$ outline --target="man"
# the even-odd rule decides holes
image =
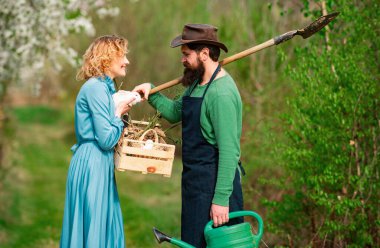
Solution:
[[[212,219],[216,227],[225,224],[233,224],[242,222],[242,218],[229,221],[228,212],[243,210],[243,199],[238,166],[240,155],[240,141],[242,126],[242,103],[236,84],[229,74],[219,65],[218,60],[221,48],[227,53],[227,47],[217,39],[217,28],[207,24],[186,24],[183,29],[183,33],[171,41],[171,47],[181,46],[182,56],[181,61],[185,68],[181,82],[187,89],[181,98],[173,101],[159,93],[149,95],[152,85],[148,83],[137,86],[134,90],[143,94],[150,104],[160,112],[164,118],[173,123],[182,121],[182,143],[183,153],[182,192],[181,239],[186,242],[196,247],[206,247],[203,231],[207,222]]]

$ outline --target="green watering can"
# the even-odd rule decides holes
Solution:
[[[230,248],[234,247],[243,248],[254,248],[258,247],[263,234],[263,222],[261,217],[256,213],[252,211],[238,211],[229,213],[229,219],[245,216],[250,216],[255,218],[258,222],[258,232],[256,235],[252,233],[252,228],[249,222],[245,222],[229,226],[223,226],[215,228],[213,226],[213,222],[212,220],[207,223],[204,230],[204,234],[207,244],[207,248]],[[153,228],[154,235],[159,243],[166,241],[183,248],[195,248],[195,247],[185,242],[171,237],[161,232],[155,228]]]

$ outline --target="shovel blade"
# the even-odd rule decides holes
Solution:
[[[326,15],[320,17],[312,23],[306,27],[302,29],[297,31],[297,35],[300,35],[305,39],[311,36],[315,33],[322,29],[324,27],[339,15],[339,12],[336,12]]]

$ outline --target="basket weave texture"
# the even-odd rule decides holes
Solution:
[[[124,130],[122,135],[115,148],[115,153],[114,157],[116,170],[121,171],[125,171],[127,170],[140,172],[144,174],[160,174],[166,177],[171,177],[173,159],[174,161],[175,145],[166,144],[164,139],[165,135],[158,125],[153,128],[148,128],[150,123],[146,122],[132,120],[128,126]]]

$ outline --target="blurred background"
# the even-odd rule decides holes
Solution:
[[[121,35],[129,40],[129,65],[126,77],[116,82],[119,89],[130,90],[142,82],[151,82],[157,85],[179,77],[182,73],[180,49],[169,48],[170,41],[180,33],[185,23],[209,23],[219,28],[219,39],[227,45],[229,53],[220,55],[222,59],[259,44],[288,31],[302,28],[324,14],[339,11],[340,15],[327,27],[306,40],[299,37],[275,47],[269,48],[225,66],[236,82],[244,103],[243,130],[241,144],[243,165],[247,173],[242,179],[246,209],[256,211],[264,219],[265,231],[260,247],[380,247],[379,177],[380,105],[379,67],[380,7],[378,1],[308,0],[277,1],[255,0],[198,0],[188,1],[168,0],[164,1],[148,0],[66,0],[16,1],[0,0],[0,65],[0,247],[58,247],[62,223],[66,178],[71,155],[70,147],[75,144],[74,117],[75,98],[83,82],[76,81],[75,76],[85,50],[96,37],[107,34]],[[171,142],[177,146],[172,176],[168,178],[157,175],[144,175],[132,172],[116,172],[117,181],[123,216],[127,247],[171,247],[167,244],[157,245],[151,230],[155,227],[172,236],[180,237],[180,175],[182,170],[180,145],[181,131],[178,125],[167,132]],[[146,102],[132,108],[131,115],[134,120],[148,120],[157,113]],[[174,98],[184,90],[180,85],[162,92]],[[172,126],[163,119],[159,121],[165,129]],[[256,222],[247,218],[256,230]]]

